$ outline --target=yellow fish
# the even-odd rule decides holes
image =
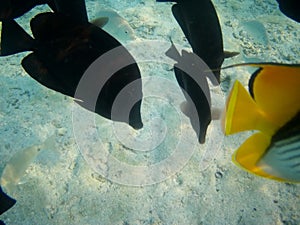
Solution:
[[[263,177],[286,182],[300,182],[300,64],[291,65],[287,64],[263,63],[248,63],[234,66],[247,66],[260,67],[251,77],[249,81],[249,91],[248,93],[239,81],[235,82],[227,99],[226,106],[222,119],[222,125],[225,135],[228,135],[243,131],[252,130],[257,130],[259,131],[247,139],[236,151],[233,155],[233,160],[237,165],[250,172]]]

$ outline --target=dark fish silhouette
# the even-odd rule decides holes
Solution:
[[[21,0],[2,0],[0,3],[0,21],[2,21],[1,36],[4,36],[6,38],[5,42],[1,40],[0,44],[1,56],[10,55],[27,50],[21,47],[15,37],[9,37],[5,34],[7,33],[6,29],[13,23],[12,20],[21,16],[36,6],[44,4],[48,4],[53,11],[62,13],[66,15],[71,16],[76,20],[84,22],[88,22],[87,13],[86,11],[85,0],[25,0],[27,1]],[[11,48],[9,47],[13,45],[17,45],[19,47]]]
[[[221,29],[216,11],[211,1],[209,0],[157,0],[157,2],[176,2],[178,3],[172,6],[172,12],[175,18],[180,26],[192,48],[194,53],[198,55],[208,66],[211,69],[220,69],[225,57],[231,57],[237,55],[237,53],[224,52],[223,47],[223,42]],[[214,72],[217,80],[220,81],[220,70]]]
[[[17,18],[29,11],[33,8],[38,5],[47,4],[54,12],[58,12],[63,13],[66,15],[71,16],[79,20],[87,22],[88,21],[86,9],[85,4],[85,0],[1,0],[0,5],[0,21],[3,21]]]
[[[55,10],[53,11],[58,12],[59,12],[72,17],[83,22],[88,22],[88,18],[85,4],[85,0],[54,0],[55,6],[54,5]],[[53,6],[51,7],[51,2],[49,6],[53,9]]]
[[[0,185],[0,215],[2,214],[11,208],[16,202],[16,201],[17,200],[13,199],[4,193]],[[1,221],[0,219],[0,224],[5,224]]]
[[[224,59],[224,58],[236,55],[238,53],[228,53],[223,51],[223,42],[221,30],[218,18],[214,6],[210,0],[157,0],[157,2],[176,2],[178,3],[172,6],[172,10],[173,14],[185,35],[192,48],[193,52],[197,55],[207,64],[210,69],[220,69]],[[190,105],[194,104],[197,110],[199,121],[195,120],[195,118],[190,118],[193,127],[197,134],[200,143],[204,143],[207,128],[211,121],[210,96],[206,96],[202,89],[190,75],[175,66],[175,72],[176,78],[180,86],[189,96],[188,104]],[[217,82],[213,82],[216,86],[220,81],[220,70],[214,70],[214,74]],[[205,71],[199,70],[199,76],[207,77]],[[198,129],[196,124],[200,122],[200,126]],[[204,85],[209,86],[206,82]]]
[[[55,9],[55,5],[53,1],[51,0],[1,0],[0,3],[0,17],[1,39],[0,46],[1,56],[3,56],[17,53],[23,51],[25,51],[24,47],[19,45],[18,41],[16,39],[18,38],[13,35],[10,37],[6,35],[6,33],[10,32],[6,30],[10,25],[14,19],[19,17],[29,11],[33,8],[38,5],[49,3],[53,8],[53,10]],[[10,48],[10,46],[14,46],[12,45],[17,45],[13,48]]]
[[[210,92],[207,80],[208,76],[212,82],[217,85],[218,83],[215,79],[213,73],[207,73],[202,70],[209,70],[209,68],[199,60],[198,56],[193,53],[190,53],[183,50],[181,56],[173,43],[171,47],[166,53],[167,56],[173,59],[177,62],[174,66],[175,75],[179,85],[184,91],[183,92],[187,101],[184,108],[182,111],[189,117],[191,124],[197,135],[199,143],[204,143],[206,134],[207,128],[211,121],[211,103]]]
[[[79,82],[87,68],[100,56],[115,48],[120,47],[122,55],[116,55],[115,62],[121,61],[125,58],[131,60],[132,64],[124,67],[113,74],[102,88],[97,100],[95,109],[89,94],[90,90],[88,86],[84,96],[76,96],[75,102],[88,109],[95,112],[104,117],[115,121],[128,122],[133,128],[138,129],[143,126],[141,121],[140,108],[142,96],[139,68],[130,54],[118,41],[100,28],[90,23],[76,20],[72,17],[57,13],[41,13],[31,20],[31,28],[34,38],[34,40],[13,20],[6,24],[6,33],[2,38],[3,46],[7,46],[11,51],[21,49],[34,52],[26,56],[22,61],[22,66],[29,75],[43,85],[49,88],[62,93],[66,95],[74,97]],[[120,91],[133,81],[137,81],[133,87],[127,91],[130,95],[139,100],[130,110],[129,117],[125,118],[122,112],[112,118],[111,110],[114,101]],[[127,99],[122,105],[126,105],[132,99]],[[91,81],[91,86],[98,81]],[[11,42],[9,38],[16,39]],[[100,82],[104,78],[99,77]],[[13,44],[18,42],[18,46]],[[108,64],[115,63],[110,61]]]
[[[278,1],[280,11],[288,17],[300,23],[300,9],[299,0],[277,0],[277,3]]]

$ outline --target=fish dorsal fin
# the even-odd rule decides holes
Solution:
[[[253,74],[249,84],[249,89],[252,94],[255,101],[259,108],[266,112],[270,120],[274,121],[280,127],[290,120],[300,109],[300,65],[274,64],[248,64],[252,66],[261,67]]]
[[[0,54],[1,56],[5,56],[31,50],[33,44],[33,40],[16,21],[12,20],[6,20],[2,22],[0,22],[1,26],[1,33],[0,38],[1,36],[0,45],[1,43],[0,50]]]

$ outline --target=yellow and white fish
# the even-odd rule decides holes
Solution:
[[[286,182],[300,182],[300,64],[291,65],[287,64],[263,63],[253,63],[249,64],[240,64],[237,66],[251,66],[260,68],[251,76],[249,83],[249,94],[238,80],[235,82],[227,99],[226,107],[222,120],[222,125],[225,135],[229,135],[239,132],[250,130],[257,130],[259,131],[248,138],[236,151],[233,155],[233,160],[237,165],[250,172],[263,177]]]

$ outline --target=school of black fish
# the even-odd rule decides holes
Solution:
[[[131,91],[134,96],[139,96],[142,100],[142,87],[140,70],[133,57],[119,41],[99,27],[89,22],[84,0],[0,0],[0,19],[2,27],[1,31],[0,56],[7,56],[21,52],[30,51],[31,53],[22,60],[21,65],[30,76],[41,84],[51,89],[71,97],[75,96],[76,89],[86,69],[99,57],[109,51],[118,47],[122,48],[122,57],[126,57],[134,63],[123,68],[113,74],[104,85],[100,92],[95,106],[89,102],[89,95],[77,96],[75,100],[79,105],[108,119],[128,123],[133,129],[141,129],[143,125],[141,117],[141,100],[134,104],[129,113],[128,119],[124,119],[124,115],[112,118],[112,105],[119,92],[126,86],[134,81],[138,81]],[[224,51],[222,33],[217,14],[213,4],[210,0],[157,0],[157,2],[175,2],[172,7],[172,12],[192,48],[193,53],[202,59],[212,71],[216,81],[213,85],[218,85],[220,81],[220,69],[225,58],[234,56],[238,53]],[[207,96],[203,88],[198,85],[192,77],[182,70],[180,66],[187,53],[179,54],[172,42],[170,50],[165,54],[178,62],[173,66],[177,82],[186,95],[187,104],[194,104],[197,112],[197,119],[190,117],[191,123],[198,137],[199,144],[205,143],[206,131],[212,119],[211,112],[210,96]],[[274,143],[294,137],[291,147],[286,150],[294,153],[287,155],[293,158],[293,154],[299,155],[299,147],[295,147],[295,141],[299,144],[299,109],[297,108],[282,125],[276,128],[270,135],[272,147],[261,147],[264,149],[274,149]],[[33,38],[14,20],[40,4],[47,4],[53,12],[39,13],[30,22]],[[287,16],[300,23],[299,4],[294,0],[277,0],[280,10]],[[228,103],[232,108],[229,114],[225,114],[224,129],[226,134],[248,129],[236,125],[234,112],[239,112],[239,106],[235,103]],[[283,181],[299,182],[299,173],[295,169],[300,163],[295,163],[293,169],[294,175],[283,170],[290,175],[286,177],[272,174],[270,176],[267,170],[261,171],[258,175]],[[0,186],[0,215],[13,206],[16,201],[4,193]],[[291,70],[290,66],[255,64],[269,72],[275,72],[279,70]],[[236,101],[239,95],[244,96],[243,91],[239,92],[234,89],[228,99],[232,102],[233,95]],[[250,172],[255,165],[249,164],[241,159],[242,162],[238,162]],[[292,126],[291,136],[282,137],[282,130],[290,130]],[[268,166],[272,168],[275,160],[270,153]],[[293,65],[293,73],[299,76],[299,65]],[[255,87],[250,90],[256,92],[257,98],[261,96],[260,88]],[[205,77],[205,71],[199,70],[199,77]],[[254,74],[250,85],[259,77]],[[209,89],[205,78],[204,87]],[[257,81],[256,83],[264,85],[266,83]],[[283,163],[284,167],[292,163]],[[280,134],[280,138],[273,139]],[[237,126],[236,130],[231,128]],[[242,155],[247,155],[244,151]]]

